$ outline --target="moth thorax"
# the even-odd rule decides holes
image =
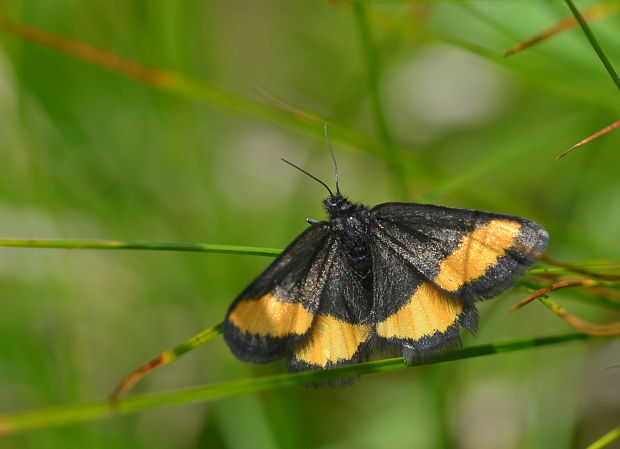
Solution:
[[[346,217],[342,217],[341,240],[344,249],[356,272],[363,276],[369,273],[372,267],[370,254],[371,250],[367,224],[360,215],[351,215]],[[333,221],[339,221],[337,218]]]

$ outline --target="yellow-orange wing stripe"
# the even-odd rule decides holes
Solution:
[[[261,336],[278,337],[285,337],[293,334],[302,335],[306,333],[311,326],[314,316],[299,303],[290,303],[282,301],[272,294],[267,294],[257,299],[248,299],[240,301],[229,314],[228,319],[241,331]]]
[[[334,363],[351,359],[357,351],[362,343],[366,342],[369,338],[371,333],[371,328],[367,325],[361,325],[351,324],[330,316],[322,314],[318,314],[315,319],[309,338],[296,350],[294,355],[295,359],[314,366],[324,367],[330,362]]]
[[[456,322],[463,308],[461,303],[451,298],[431,284],[425,282],[418,286],[411,298],[394,314],[376,324],[376,331],[378,336],[386,338],[392,338],[418,340],[423,337],[432,335],[436,332],[443,333]]]
[[[498,219],[490,221],[480,228],[473,231],[462,238],[458,248],[441,262],[439,272],[433,282],[446,291],[456,291],[467,282],[474,280],[484,275],[487,269],[494,265],[514,244],[521,230],[522,225],[516,222]]]

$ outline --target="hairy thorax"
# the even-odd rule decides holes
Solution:
[[[369,210],[361,204],[350,202],[339,194],[325,200],[324,205],[330,217],[330,227],[339,237],[344,250],[348,257],[353,268],[361,278],[369,278],[372,267],[372,263],[368,227],[370,222],[371,214]]]

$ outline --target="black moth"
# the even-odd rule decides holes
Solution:
[[[474,333],[479,322],[474,302],[492,298],[512,286],[518,276],[534,263],[547,244],[548,234],[541,226],[527,219],[502,214],[416,203],[383,203],[371,208],[350,201],[339,192],[336,169],[337,194],[331,194],[323,203],[330,220],[318,222],[309,219],[311,225],[286,248],[281,255],[238,296],[228,310],[223,327],[224,338],[234,355],[242,361],[260,364],[286,359],[288,371],[321,369],[366,361],[373,350],[402,355],[407,365],[426,360],[460,345],[459,329],[463,327]],[[328,188],[323,182],[302,170]]]

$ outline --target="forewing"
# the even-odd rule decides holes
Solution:
[[[462,326],[475,333],[477,325],[477,313],[474,305],[475,299],[488,299],[508,288],[535,260],[546,246],[548,235],[542,227],[528,220],[506,215],[412,203],[384,203],[373,208],[375,224],[371,229],[374,278],[373,285],[375,326],[378,342],[401,352],[408,364],[429,358],[443,351],[460,345],[459,330]]]
[[[529,220],[508,215],[414,203],[383,203],[373,209],[376,225],[373,230],[373,237],[391,247],[427,281],[432,283],[444,291],[466,300],[492,298],[513,285],[514,281],[540,256],[548,241],[548,234],[541,226]]]
[[[371,314],[372,302],[371,279],[362,277],[354,270],[340,241],[336,239],[331,247],[325,266],[325,286],[320,295],[320,304],[308,336],[295,350],[288,364],[289,371],[299,371],[313,369],[322,369],[354,363],[358,363],[368,359],[368,348],[372,332],[372,321]]]
[[[327,223],[323,222],[310,226],[281,253],[264,272],[259,275],[234,301],[229,308],[223,326],[224,338],[234,355],[242,361],[254,363],[268,363],[288,356],[309,331],[319,306],[320,297],[325,285],[325,270],[332,252],[333,238],[329,231]]]

